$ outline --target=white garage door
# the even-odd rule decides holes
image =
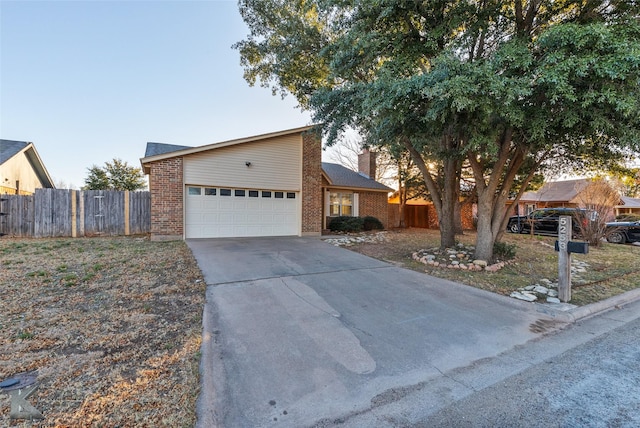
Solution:
[[[299,196],[298,192],[291,192],[272,190],[257,190],[208,187],[186,186],[185,233],[187,238],[242,237],[298,235],[298,225],[297,204]]]

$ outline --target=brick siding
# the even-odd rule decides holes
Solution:
[[[387,193],[379,192],[365,192],[359,191],[359,211],[358,213],[359,217],[372,216],[380,220],[386,229],[388,226],[388,197]]]
[[[183,193],[184,189],[183,182],[183,160],[180,156],[163,160],[150,164],[149,185],[151,200],[151,240],[170,240],[183,239]]]
[[[302,133],[303,144],[302,157],[302,215],[301,232],[303,236],[308,235],[320,235],[322,228],[322,208],[323,204],[322,185],[321,148],[321,140],[320,135],[312,131]]]

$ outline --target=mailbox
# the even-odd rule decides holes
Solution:
[[[569,241],[567,244],[567,250],[569,253],[582,254],[588,254],[589,250],[589,245],[587,242],[583,242]],[[557,239],[555,242],[555,251],[559,251],[559,242]]]

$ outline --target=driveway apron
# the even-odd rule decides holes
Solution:
[[[248,238],[187,240],[208,285],[203,320],[203,339],[201,369],[202,389],[198,402],[198,427],[294,427],[332,424],[402,397],[421,385],[455,368],[467,366],[477,360],[495,356],[533,339],[556,326],[552,318],[537,312],[533,305],[394,266],[326,243],[317,238]]]

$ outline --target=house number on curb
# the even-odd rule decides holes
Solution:
[[[558,283],[558,296],[561,301],[568,303],[571,299],[571,254],[568,250],[568,245],[571,238],[572,224],[572,216],[560,216],[559,220],[558,239],[559,254],[558,263],[559,282]]]

